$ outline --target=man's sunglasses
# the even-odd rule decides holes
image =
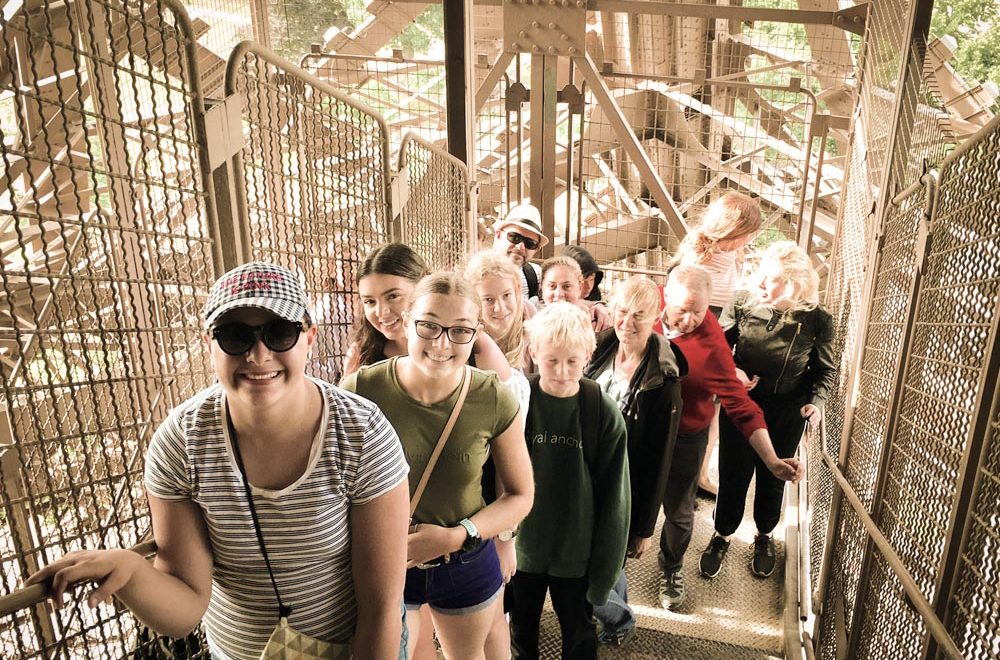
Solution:
[[[221,350],[227,354],[235,356],[243,355],[252,349],[257,340],[261,340],[270,351],[279,353],[286,352],[295,346],[305,326],[300,322],[293,322],[282,319],[275,319],[264,324],[255,326],[239,322],[231,322],[214,327],[211,332],[212,338],[217,341]]]
[[[511,231],[506,232],[506,238],[511,245],[523,244],[527,250],[536,250],[539,244],[539,241],[534,239],[529,238],[521,234]]]
[[[461,326],[444,326],[434,322],[414,319],[415,330],[418,336],[424,339],[433,340],[446,333],[450,342],[454,344],[469,344],[475,337],[477,328]]]

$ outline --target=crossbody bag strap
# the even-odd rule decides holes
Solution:
[[[430,457],[412,497],[410,504],[410,516],[413,516],[434,467],[453,428],[466,398],[472,380],[469,366],[465,365],[463,373],[463,381],[457,401]]]
[[[254,527],[258,541],[279,607],[279,618],[287,618],[291,613],[291,608],[284,605],[277,587],[270,561],[267,553],[263,535],[253,500],[252,494],[246,474],[235,429],[231,417],[227,402],[225,412],[235,457],[247,498]]]

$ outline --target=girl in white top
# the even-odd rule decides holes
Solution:
[[[526,415],[530,396],[530,386],[523,372],[527,365],[527,342],[523,324],[525,300],[519,293],[521,272],[509,259],[491,250],[485,250],[477,253],[470,258],[465,270],[465,279],[474,286],[481,302],[484,328],[504,353],[511,367],[511,378],[505,383],[517,397],[522,415]],[[496,615],[485,646],[486,660],[508,660],[510,656],[510,637],[508,624],[503,610],[501,597],[496,608]],[[515,538],[497,540],[496,545],[505,585],[517,569]],[[484,479],[484,491],[494,484],[494,479]]]
[[[677,252],[674,264],[687,265],[699,265],[707,269],[712,276],[712,291],[709,304],[718,318],[723,307],[731,301],[743,262],[744,249],[760,230],[762,219],[759,205],[750,197],[740,192],[728,192],[711,203],[705,212],[701,224],[686,235]]]
[[[183,637],[203,620],[212,658],[258,659],[279,618],[276,589],[291,611],[287,618],[293,629],[328,642],[349,643],[366,658],[399,657],[408,514],[407,466],[398,437],[380,410],[365,400],[305,375],[305,367],[316,336],[303,289],[294,273],[272,264],[251,263],[232,270],[214,283],[204,310],[205,332],[218,382],[177,407],[157,429],[147,455],[145,480],[157,553],[154,563],[126,549],[73,552],[31,576],[29,584],[52,578],[52,598],[58,605],[69,584],[95,581],[99,586],[87,596],[90,607],[114,595],[154,631],[173,637]],[[273,587],[256,534],[242,475],[246,474],[275,581]]]
[[[713,278],[708,309],[718,318],[723,308],[732,301],[742,267],[745,247],[758,233],[762,224],[762,216],[757,202],[747,195],[737,192],[728,192],[712,202],[706,210],[700,226],[688,233],[678,249],[673,265],[698,265],[707,269]],[[719,487],[711,480],[709,472],[719,435],[719,406],[717,402],[715,416],[710,427],[707,449],[701,468],[698,490],[715,497]]]

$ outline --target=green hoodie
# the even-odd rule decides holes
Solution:
[[[601,425],[598,450],[583,452],[579,396],[561,398],[548,395],[535,382],[532,387],[525,434],[535,477],[535,496],[532,511],[521,524],[516,546],[519,570],[565,578],[588,577],[588,600],[594,605],[604,605],[622,567],[627,543],[631,509],[625,423],[620,412],[610,396],[601,394]],[[588,457],[595,463],[588,466]]]

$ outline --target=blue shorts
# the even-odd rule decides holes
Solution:
[[[456,555],[448,562],[427,569],[411,568],[407,570],[404,592],[404,601],[407,608],[416,609],[426,603],[437,612],[452,615],[469,614],[486,608],[496,600],[503,584],[499,561],[493,540],[489,539],[474,550]]]

